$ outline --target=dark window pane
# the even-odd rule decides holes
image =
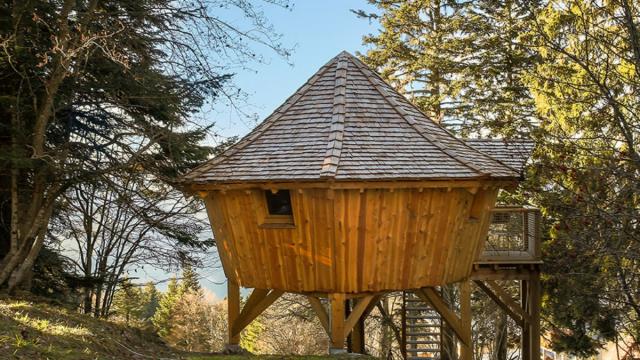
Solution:
[[[292,215],[292,208],[291,203],[290,194],[289,190],[279,190],[274,195],[270,190],[266,190],[265,192],[268,210],[269,214],[274,215]]]

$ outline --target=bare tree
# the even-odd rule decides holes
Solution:
[[[96,316],[107,316],[117,285],[130,269],[149,266],[166,270],[175,269],[186,261],[195,263],[214,242],[210,239],[202,239],[203,232],[208,226],[202,215],[202,203],[194,199],[187,200],[179,192],[160,182],[153,182],[134,176],[118,177],[103,177],[104,181],[79,184],[71,188],[64,194],[61,209],[53,219],[55,225],[49,233],[63,248],[76,267],[76,271],[84,278],[85,289],[83,309],[85,313],[92,313]]]

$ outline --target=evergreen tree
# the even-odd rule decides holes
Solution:
[[[550,223],[549,238],[545,250],[546,292],[544,309],[553,324],[551,328],[554,347],[584,357],[594,354],[606,341],[623,339],[630,344],[640,344],[640,116],[640,3],[631,1],[599,2],[588,0],[552,1],[539,13],[530,40],[543,60],[526,79],[534,93],[541,124],[536,134],[539,144],[535,156],[537,164],[531,168],[528,197],[543,208]],[[622,346],[620,355],[629,351]]]
[[[140,319],[145,305],[143,293],[139,286],[132,283],[130,279],[126,278],[120,282],[118,291],[115,292],[113,302],[113,314],[123,317],[127,326]]]
[[[182,279],[180,283],[180,287],[182,292],[192,292],[195,294],[202,295],[202,289],[199,283],[198,275],[190,264],[187,263],[183,266]]]
[[[184,293],[176,278],[175,277],[170,279],[166,292],[161,296],[155,313],[152,319],[152,321],[159,335],[163,337],[167,336],[171,329],[171,324],[175,306],[179,301]]]
[[[434,121],[450,121],[468,106],[459,101],[460,92],[467,80],[460,76],[464,69],[464,60],[467,56],[466,50],[471,40],[468,36],[460,36],[461,29],[473,20],[465,16],[468,11],[468,5],[454,0],[387,1],[383,0],[370,0],[369,2],[377,6],[382,14],[368,14],[362,11],[357,12],[358,16],[376,19],[381,27],[379,34],[366,36],[363,43],[374,46],[363,57],[363,61],[378,70],[380,74],[400,92],[406,95]]]
[[[530,48],[523,37],[533,25],[534,10],[539,6],[536,1],[506,0],[478,0],[470,2],[468,18],[474,19],[472,26],[467,26],[465,31],[470,32],[469,53],[468,59],[460,76],[466,79],[466,87],[460,91],[461,102],[470,106],[460,113],[460,119],[462,135],[476,135],[511,138],[528,137],[533,127],[537,122],[535,114],[535,106],[532,95],[523,79],[537,63],[539,57]]]
[[[142,291],[142,299],[143,305],[141,313],[141,319],[145,321],[150,321],[154,316],[159,306],[160,297],[161,295],[156,288],[153,282],[148,282]]]
[[[207,158],[212,149],[201,144],[211,124],[198,125],[192,118],[206,104],[216,99],[231,78],[229,65],[234,66],[261,59],[252,46],[257,43],[285,56],[289,53],[282,47],[262,13],[249,1],[167,0],[78,0],[56,1],[34,0],[30,1],[4,1],[0,3],[0,119],[0,203],[7,204],[0,209],[0,285],[13,290],[26,278],[44,244],[50,222],[62,195],[72,186],[93,181],[106,182],[109,175],[122,174],[152,183],[146,188],[152,190],[156,184],[171,184],[177,176]],[[251,27],[250,31],[219,17],[219,7],[236,10]],[[286,0],[268,3],[285,6]]]
[[[482,0],[464,2],[443,0],[399,1],[372,1],[379,9],[382,14],[369,14],[359,11],[357,15],[377,19],[381,26],[380,34],[365,36],[364,43],[374,46],[362,57],[365,62],[378,69],[382,76],[403,93],[433,120],[439,122],[465,135],[484,135],[516,137],[528,134],[534,121],[534,105],[531,94],[522,79],[537,58],[520,40],[521,34],[531,25],[532,9],[536,7],[534,2],[519,3],[518,1]]]

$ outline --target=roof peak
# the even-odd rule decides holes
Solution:
[[[517,172],[494,158],[468,145],[431,120],[358,58],[346,51],[342,51],[323,66],[301,87],[265,120],[240,141],[215,158],[184,176],[187,182],[211,182],[318,180],[326,179],[345,180],[389,180],[497,178],[518,178]]]

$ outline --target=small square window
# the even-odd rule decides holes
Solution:
[[[267,189],[265,192],[266,197],[267,207],[269,215],[292,215],[292,208],[290,194],[289,190],[279,190],[275,193]]]

